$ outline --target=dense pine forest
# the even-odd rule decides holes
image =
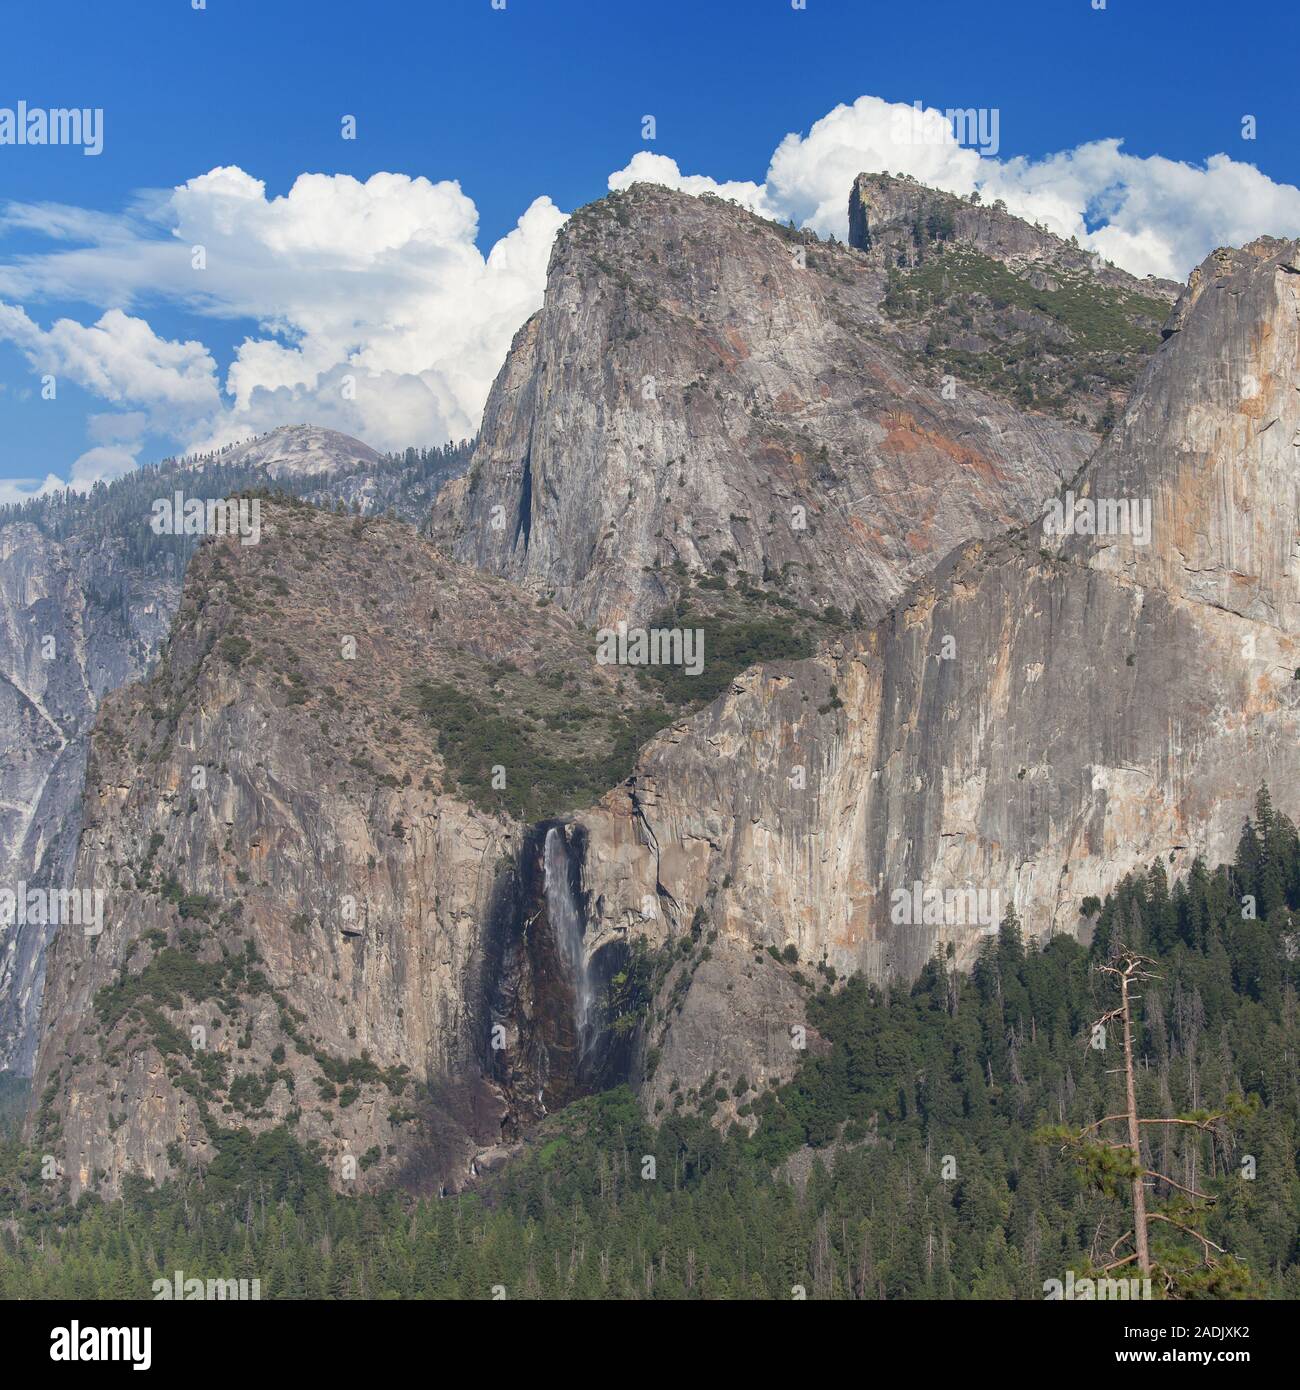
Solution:
[[[1115,1008],[1115,989],[1102,968],[1124,949],[1144,955],[1149,976],[1133,1014],[1138,1112],[1179,1121],[1145,1130],[1144,1161],[1169,1179],[1151,1184],[1151,1207],[1178,1217],[1152,1227],[1155,1296],[1300,1298],[1300,964],[1300,839],[1263,790],[1231,866],[1196,866],[1173,886],[1160,863],[1089,904],[1090,945],[1061,935],[1036,946],[1009,912],[968,975],[935,958],[915,983],[882,991],[858,979],[809,981],[810,1044],[792,1083],[756,1094],[742,1078],[730,1083],[754,1132],[721,1133],[709,1122],[719,1095],[682,1095],[650,1125],[626,1087],[583,1099],[547,1121],[516,1161],[469,1196],[417,1200],[400,1193],[354,1199],[331,1192],[323,1166],[284,1132],[233,1136],[204,1176],[158,1189],[136,1180],[121,1203],[86,1196],[69,1209],[55,1184],[40,1181],[41,1160],[11,1136],[0,1155],[0,1293],[5,1297],[148,1298],[156,1278],[260,1279],[261,1297],[1043,1299],[1045,1281],[1098,1271],[1133,1224],[1125,1177],[1131,1176],[1132,1150],[1104,1162],[1067,1138],[1123,1107],[1118,1044],[1098,1046],[1095,1021]]]

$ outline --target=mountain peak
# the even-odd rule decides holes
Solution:
[[[855,180],[849,199],[850,246],[870,254],[883,266],[914,267],[948,244],[960,245],[1007,264],[1045,263],[1062,271],[1088,271],[1109,286],[1140,289],[1172,302],[1182,286],[1153,276],[1135,277],[1042,227],[1010,213],[1001,200],[985,203],[925,185],[907,175],[860,173]]]
[[[879,615],[912,579],[956,544],[1025,519],[1079,467],[1095,442],[1078,421],[1027,413],[978,383],[953,393],[894,323],[887,274],[851,248],[755,216],[726,200],[637,185],[578,211],[555,241],[542,308],[517,339],[489,397],[470,475],[440,500],[430,527],[457,558],[535,588],[585,620],[603,623],[648,616],[701,579],[725,588],[724,573],[794,605]],[[1168,307],[1163,304],[1148,333],[1153,345]]]
[[[358,439],[335,430],[307,423],[279,427],[233,446],[214,456],[205,456],[189,460],[196,465],[219,458],[222,463],[262,468],[273,479],[293,478],[316,474],[330,475],[351,469],[373,467],[383,460],[378,452]]]

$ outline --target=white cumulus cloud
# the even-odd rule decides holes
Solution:
[[[564,216],[547,197],[537,199],[485,258],[476,245],[478,211],[457,183],[380,172],[363,182],[348,175],[303,174],[282,197],[268,197],[263,181],[229,166],[193,178],[160,201],[115,221],[48,206],[9,208],[4,222],[62,238],[89,237],[91,246],[71,246],[0,267],[0,296],[113,300],[130,307],[160,295],[200,315],[254,322],[258,328],[239,345],[222,384],[224,399],[211,399],[203,417],[184,424],[186,444],[203,448],[306,417],[353,433],[382,449],[469,435],[475,431],[492,380],[518,327],[540,304],[550,246]],[[146,398],[105,380],[105,399],[145,405]],[[145,371],[157,347],[146,354],[121,353],[122,371]]]
[[[0,302],[0,339],[13,342],[36,370],[56,378],[65,377],[107,401],[130,403],[165,412],[169,421],[199,415],[213,408],[218,400],[214,360],[202,343],[169,341],[156,335],[145,320],[129,316],[117,309],[110,310],[90,327],[63,317],[44,330],[20,307]]]

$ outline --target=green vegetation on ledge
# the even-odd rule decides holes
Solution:
[[[1085,272],[1046,266],[1032,278],[970,248],[952,247],[911,269],[890,269],[882,308],[896,323],[928,327],[924,353],[961,378],[1030,406],[1076,416],[1083,395],[1101,399],[1112,390],[1127,394],[1140,367],[1160,343],[1160,329],[1171,307],[1162,299],[1109,286]]]

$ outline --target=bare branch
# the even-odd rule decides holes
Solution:
[[[1148,1219],[1161,1221],[1174,1226],[1178,1229],[1200,1241],[1204,1248],[1203,1254],[1206,1263],[1211,1266],[1216,1263],[1209,1255],[1209,1249],[1213,1249],[1222,1254],[1227,1254],[1226,1250],[1193,1229],[1186,1226],[1163,1213],[1153,1212],[1148,1214]]]
[[[1133,1234],[1131,1229],[1119,1237],[1112,1245],[1108,1253],[1112,1256],[1124,1240],[1131,1238]],[[1129,1256],[1130,1259],[1135,1256]],[[1113,1266],[1107,1266],[1108,1269]]]
[[[1198,1200],[1213,1204],[1217,1199],[1194,1189],[1187,1187],[1163,1174],[1150,1170],[1144,1170],[1144,1175],[1154,1178],[1188,1194]]]
[[[1080,1137],[1105,1124],[1114,1121],[1127,1120],[1127,1114],[1108,1115],[1107,1116],[1087,1126],[1080,1131]]]
[[[1120,1260],[1113,1262],[1102,1267],[1099,1272],[1105,1274],[1115,1269],[1131,1263],[1138,1258],[1135,1252]]]

